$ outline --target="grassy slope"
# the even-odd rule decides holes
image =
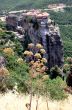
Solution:
[[[29,101],[29,96],[27,95],[20,94],[18,95],[11,93],[13,92],[8,92],[10,93],[6,93],[5,95],[0,94],[0,110],[27,110],[26,105],[25,107],[26,103],[30,102]],[[49,109],[50,110],[58,110],[58,108],[61,110],[71,110],[72,104],[72,94],[71,96],[70,94],[68,99],[64,101],[59,101],[61,102],[57,101],[52,101],[48,99]],[[47,106],[46,99],[43,98],[45,97],[40,97],[38,104],[38,110],[47,110]],[[35,110],[36,108],[36,97],[33,97],[32,102],[32,109],[30,110]]]

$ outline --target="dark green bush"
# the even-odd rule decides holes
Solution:
[[[51,68],[50,73],[50,78],[53,79],[57,77],[57,76],[61,76],[60,71],[61,73],[61,69],[56,65],[56,66]]]
[[[56,100],[61,100],[66,98],[67,96],[64,90],[64,88],[66,85],[64,81],[59,77],[57,77],[57,78],[52,80],[50,79],[45,82],[47,89],[47,90],[50,94],[51,99]]]

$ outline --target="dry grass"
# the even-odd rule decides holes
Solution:
[[[25,103],[29,103],[29,96],[20,95],[14,94],[10,92],[8,93],[4,94],[6,95],[1,95],[0,93],[0,110],[28,110],[25,105],[27,104]],[[49,110],[72,110],[72,97],[70,94],[68,98],[69,99],[67,99],[63,101],[58,102],[56,101],[51,101],[49,100],[48,104],[49,102]],[[38,110],[47,110],[47,106],[46,101],[42,98],[40,98],[39,101],[39,106]],[[36,104],[36,97],[34,97],[32,103],[32,110],[35,110]]]

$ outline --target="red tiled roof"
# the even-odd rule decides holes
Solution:
[[[42,13],[41,11],[37,10],[32,10],[26,13],[23,14],[29,16],[34,16],[38,18],[45,18],[49,16],[50,15],[46,12],[44,12]]]

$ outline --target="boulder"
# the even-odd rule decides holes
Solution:
[[[0,56],[0,68],[6,65],[6,62],[4,57],[2,56]]]

